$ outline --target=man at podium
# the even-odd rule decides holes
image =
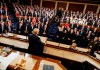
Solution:
[[[29,42],[28,52],[31,54],[38,55],[42,55],[43,51],[44,44],[38,36],[39,32],[39,29],[35,28],[32,32],[32,34],[29,34],[28,38]]]

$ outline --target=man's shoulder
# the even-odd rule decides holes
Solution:
[[[33,36],[33,34],[29,34],[29,36]]]
[[[34,34],[29,34],[29,36],[35,37],[39,37]]]

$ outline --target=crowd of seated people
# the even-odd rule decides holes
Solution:
[[[44,17],[49,19],[51,15],[52,18],[52,15],[56,14],[54,12],[56,11],[53,9],[45,8],[41,8],[36,5],[34,6],[21,5],[19,4],[13,3],[13,5],[15,9],[16,15],[19,16],[29,16],[34,17],[32,16],[38,17],[42,17],[43,18]]]
[[[11,21],[4,22],[4,21],[0,23],[0,34],[11,32],[10,33],[14,32],[13,31],[13,27]]]
[[[70,22],[72,24],[76,24],[74,23],[84,25],[89,25],[93,26],[100,27],[100,23],[99,25],[100,21],[100,14],[96,14],[91,11],[86,12],[88,13],[84,13],[77,11],[78,12],[70,11],[71,12],[67,11],[63,11],[62,21],[63,20],[65,20],[66,22],[66,20]]]
[[[78,12],[80,11],[75,12],[71,11],[72,12],[67,11],[63,11],[63,15],[61,19],[59,20],[67,22],[66,21],[66,20],[70,22],[72,24],[76,23],[79,24],[86,25],[90,25],[98,27],[100,26],[99,22],[100,24],[100,15],[98,14],[94,14],[94,13],[90,11],[86,13]],[[39,17],[43,17],[41,18],[46,17],[43,19],[49,19],[51,17],[56,15],[57,11],[53,9],[51,10],[47,8],[40,8],[37,6],[32,7],[34,6],[25,6],[27,5],[23,6],[25,5],[13,4],[16,12],[16,15],[19,16],[19,15],[22,16],[30,16],[34,17],[32,16]]]
[[[90,28],[90,26],[86,27],[87,26],[80,26],[82,25],[77,26],[73,25],[76,26],[72,28],[71,29],[72,25],[69,25],[67,28],[64,24],[60,24],[58,27],[58,30],[56,36],[57,34],[56,39],[59,43],[60,42],[71,45],[73,42],[76,42],[78,46],[83,47],[88,47],[89,42],[95,38],[95,37],[99,37],[100,36],[99,32],[100,33],[99,29],[95,28]]]
[[[88,47],[89,44],[91,40],[92,40],[96,37],[98,38],[100,36],[99,34],[100,30],[99,32],[100,23],[99,25],[100,21],[100,16],[99,14],[95,14],[92,12],[91,11],[86,13],[76,12],[70,11],[72,12],[67,11],[63,11],[62,9],[62,17],[59,19],[56,13],[57,13],[57,11],[53,9],[43,8],[41,8],[37,6],[30,6],[15,4],[13,4],[14,8],[15,6],[16,16],[20,16],[18,18],[19,18],[19,27],[17,28],[21,27],[23,28],[18,30],[20,34],[25,34],[25,32],[31,33],[32,29],[35,28],[39,28],[40,30],[40,35],[43,35],[48,33],[48,26],[53,25],[51,24],[55,23],[59,26],[56,27],[58,28],[57,31],[55,38],[56,41],[59,42],[71,45],[74,42],[76,42],[77,46],[84,47]],[[90,25],[91,26],[86,26],[86,25]],[[96,27],[96,28],[93,27],[97,26]],[[23,16],[25,17],[20,17]],[[21,30],[23,31],[20,31]]]
[[[42,35],[46,36],[47,34],[48,25],[49,21],[53,16],[54,14],[55,16],[55,10],[54,9],[42,8],[41,8],[37,6],[30,6],[15,4],[13,4],[13,5],[15,9],[16,17],[18,17],[18,21],[19,21],[17,29],[17,33],[24,35],[27,35],[31,33],[34,28],[39,28],[40,30],[39,34],[40,33],[39,35]]]
[[[10,15],[8,11],[8,9],[6,3],[0,3],[0,33],[5,33],[14,31],[13,30],[13,28],[11,20]]]
[[[3,15],[8,15],[8,10],[6,4],[7,3],[0,3],[0,14]]]
[[[1,19],[0,17],[1,21],[9,21],[10,19],[9,14],[10,16],[6,3],[0,3],[0,15]]]
[[[96,44],[98,48],[95,48],[100,50],[99,46],[98,46],[100,43],[99,36],[100,38],[100,14],[95,14],[92,12],[91,11],[86,13],[76,12],[70,11],[72,12],[67,11],[63,11],[62,9],[62,17],[60,19],[60,23],[58,27],[58,30],[56,36],[56,41],[70,45],[73,45],[71,44],[76,43],[78,47],[89,48],[90,48],[91,42],[92,42],[92,47],[94,46],[93,43],[94,45],[96,41],[97,42]],[[95,39],[96,37],[97,39],[98,40],[94,41]]]
[[[15,9],[15,13],[17,18],[18,18],[18,22],[17,26],[16,33],[23,35],[28,35],[33,32],[31,31],[35,28],[38,28],[40,30],[39,35],[46,36],[48,37],[49,30],[51,25],[56,23],[57,31],[53,39],[54,40],[57,42],[63,43],[65,44],[72,45],[74,43],[79,47],[87,48],[87,47],[92,49],[95,43],[97,44],[95,45],[100,44],[100,16],[99,14],[95,14],[92,12],[83,13],[79,12],[75,12],[71,11],[72,12],[61,10],[63,11],[59,11],[61,12],[61,17],[57,17],[59,16],[56,10],[55,9],[43,8],[43,7],[41,8],[35,5],[36,6],[31,6],[21,5],[14,3],[13,4],[13,5]],[[4,22],[1,23],[1,25],[5,25],[4,24],[6,25],[5,27],[8,32],[8,28],[9,30],[9,33],[11,29],[11,33],[12,31],[12,26],[11,28],[9,27],[13,25],[11,23],[11,21],[8,21],[7,24]],[[0,28],[1,32],[2,30],[2,26]],[[96,41],[94,40],[97,39]],[[9,25],[8,27],[7,26],[8,25]],[[98,49],[97,47],[96,49]],[[100,48],[99,49],[100,51]]]

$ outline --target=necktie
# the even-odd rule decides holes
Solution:
[[[21,28],[21,24],[19,28],[20,30]]]
[[[27,30],[27,24],[26,26],[26,32]]]
[[[33,24],[32,26],[32,31],[33,29]]]
[[[4,26],[2,24],[2,33],[4,30]]]
[[[72,29],[73,27],[73,23],[71,27]]]

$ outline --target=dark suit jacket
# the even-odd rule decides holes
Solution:
[[[39,34],[40,36],[43,35],[44,30],[44,26],[40,25],[39,31],[40,30]]]
[[[100,46],[100,42],[98,41],[94,42],[92,42],[92,46],[91,50],[90,55],[95,56],[94,53],[94,52],[98,50]]]
[[[24,35],[24,32],[25,28],[23,24],[20,29],[19,25],[18,23],[17,28],[17,33],[19,33],[19,34]],[[19,32],[20,30],[20,33]]]
[[[42,43],[39,37],[33,34],[29,34],[28,38],[29,40],[29,45],[28,52],[32,54],[39,55],[41,55],[43,53],[43,49],[44,43]]]
[[[28,26],[28,33],[31,34],[33,29],[35,28],[34,26],[32,30],[32,27],[30,23]]]
[[[0,33],[5,33],[7,29],[6,25],[3,26],[3,31],[2,29],[2,25],[0,23]]]
[[[7,32],[13,32],[13,26],[10,26],[11,31],[10,29],[9,31],[9,26],[7,24]]]

